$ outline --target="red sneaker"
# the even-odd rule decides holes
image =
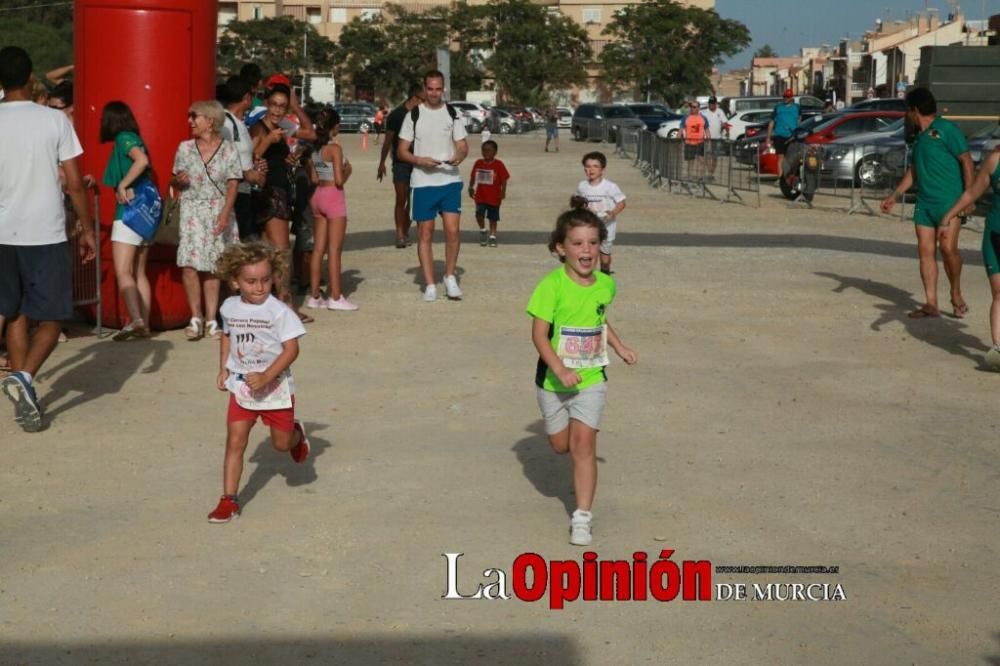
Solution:
[[[238,501],[235,498],[227,496],[222,496],[216,508],[207,516],[210,523],[224,523],[228,522],[233,518],[239,517],[240,509]]]
[[[294,421],[294,429],[300,434],[300,442],[290,449],[290,454],[294,462],[301,463],[308,457],[310,450],[310,445],[304,427],[300,421]]]

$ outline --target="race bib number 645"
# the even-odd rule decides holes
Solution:
[[[556,352],[565,367],[574,369],[599,367],[608,366],[606,326],[580,328],[561,326],[559,330],[559,340]]]

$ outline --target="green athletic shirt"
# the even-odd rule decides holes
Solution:
[[[102,179],[104,184],[115,189],[135,162],[129,156],[129,152],[136,146],[146,149],[142,140],[137,134],[130,131],[123,131],[116,134],[114,145]],[[124,204],[117,204],[114,220],[121,220],[125,206]]]
[[[992,203],[986,219],[986,225],[988,229],[996,233],[1000,233],[1000,163],[999,161],[991,176]]]
[[[606,274],[595,271],[595,282],[589,286],[581,286],[570,278],[564,266],[560,266],[542,279],[533,292],[526,309],[529,315],[549,323],[549,337],[554,350],[558,350],[560,327],[591,328],[605,326],[607,317],[607,310],[616,295],[616,286],[614,280]],[[605,367],[581,368],[576,370],[582,381],[574,387],[564,387],[550,368],[539,357],[536,374],[536,385],[548,391],[561,392],[575,392],[606,381]]]
[[[913,165],[918,189],[917,204],[933,209],[940,209],[942,213],[952,206],[962,194],[965,186],[958,157],[969,150],[964,136],[955,124],[941,117],[936,117],[928,127],[918,135],[913,147]]]

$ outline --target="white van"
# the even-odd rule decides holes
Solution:
[[[721,105],[724,111],[730,116],[741,111],[761,109],[771,109],[783,102],[783,97],[777,96],[753,96],[749,97],[726,97],[721,100]],[[819,99],[809,95],[803,95],[792,98],[804,110],[821,110],[825,104]]]

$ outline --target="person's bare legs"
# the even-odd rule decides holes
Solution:
[[[327,243],[329,221],[324,217],[320,215],[314,215],[314,249],[310,258],[309,272],[310,294],[312,298],[319,298],[321,294],[320,289],[322,260]]]
[[[227,435],[224,459],[224,494],[233,496],[237,495],[244,464],[244,456],[248,441],[249,434],[255,422],[250,420],[231,422],[227,424]]]
[[[140,246],[136,254],[134,270],[135,280],[142,304],[142,317],[148,329],[151,304],[151,286],[146,271],[149,250],[149,246]]]
[[[405,242],[407,240],[411,223],[409,211],[409,200],[410,188],[409,183],[403,182],[394,182],[395,199],[394,214],[397,243],[401,241]]]
[[[445,259],[445,275],[454,275],[457,267],[457,261],[460,249],[460,213],[442,213],[444,233],[446,246],[445,247],[446,256]]]
[[[435,225],[435,219],[425,221],[417,221],[417,248],[418,258],[426,288],[435,285],[434,277],[433,254],[432,244]]]
[[[289,221],[278,218],[271,218],[265,224],[265,238],[272,245],[288,255],[290,248]],[[292,268],[291,262],[289,261],[288,270],[281,276],[278,290],[280,299],[290,306],[292,302],[290,285]]]
[[[597,431],[576,420],[571,418],[569,429],[569,448],[573,463],[573,472],[574,488],[576,496],[577,508],[584,511],[590,511],[595,496],[597,480],[596,441]]]
[[[1000,344],[1000,274],[994,274],[989,277],[992,299],[990,313],[990,323],[992,344],[996,345]]]
[[[140,328],[148,327],[144,314],[143,299],[138,287],[135,275],[136,261],[139,247],[128,243],[112,241],[112,257],[118,289],[125,303],[131,323]],[[147,293],[149,287],[147,279],[146,284]]]
[[[218,312],[220,288],[221,280],[210,273],[200,273],[199,277],[202,283],[202,288],[204,296],[205,318],[206,322],[216,321]]]
[[[937,293],[938,270],[936,256],[936,249],[937,243],[936,238],[937,232],[935,228],[919,225],[915,225],[918,246],[919,268],[921,278],[925,292],[925,305],[913,313],[922,311],[926,314],[916,316],[938,316],[940,312],[938,304]]]
[[[23,371],[35,376],[57,344],[59,335],[61,331],[61,321],[38,321],[34,335],[29,337],[29,318],[22,314],[7,323],[7,349],[9,365],[14,372]]]
[[[960,218],[955,217],[950,223],[940,242],[943,263],[946,275],[950,284],[950,299],[954,309],[955,317],[963,317],[968,310],[967,305],[962,295],[960,282],[962,266],[962,261],[958,246],[958,239],[961,228]]]
[[[191,313],[192,318],[198,318],[204,320],[204,312],[202,308],[202,293],[201,282],[198,271],[195,268],[186,266],[182,268],[182,281]]]
[[[347,217],[333,218],[329,221],[328,264],[329,297],[337,301],[343,296],[341,279],[342,265],[342,250],[346,233]]]

